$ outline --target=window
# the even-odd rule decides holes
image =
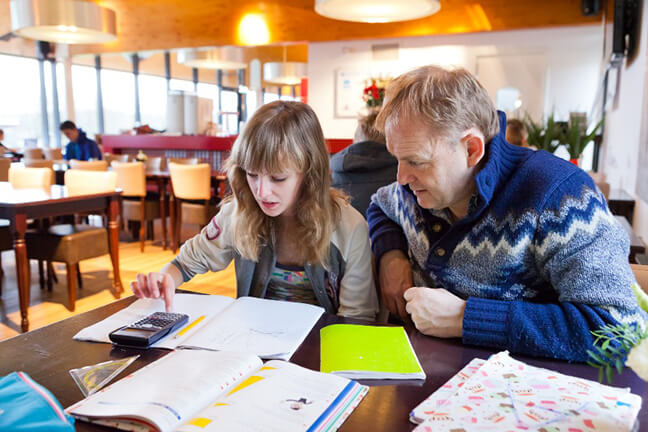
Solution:
[[[134,75],[129,72],[118,71],[106,69],[101,69],[101,79],[105,133],[108,134],[118,134],[125,130],[131,130],[135,124],[135,106]]]
[[[97,101],[96,72],[93,67],[76,65],[72,65],[72,84],[74,100],[75,120],[77,127],[81,128],[87,133],[88,137],[93,138],[95,134],[99,133],[97,114]],[[62,144],[65,145],[65,139]]]
[[[5,132],[5,138],[4,143],[9,147],[23,148],[26,140],[37,140],[39,145],[43,145],[41,126],[39,73],[37,60],[30,58],[6,55],[0,55],[0,94],[6,103],[0,104],[0,126]]]
[[[170,79],[170,90],[178,90],[188,92],[194,92],[194,85],[192,81],[176,79]]]
[[[63,63],[59,62],[56,63],[57,92],[59,111],[59,124],[55,121],[53,109],[54,105],[51,74],[52,70],[52,62],[45,62],[44,67],[45,82],[48,114],[49,134],[49,143],[50,147],[56,147],[56,136],[58,135],[61,146],[65,146],[66,142],[59,129],[60,123],[68,119],[66,94],[65,85],[65,68]]]
[[[166,112],[167,94],[166,79],[162,77],[141,74],[138,79],[140,100],[141,124],[147,124],[152,128],[158,130],[162,130],[166,129]]]
[[[210,120],[213,122],[217,122],[219,109],[218,104],[218,86],[214,84],[202,83],[198,83],[198,93],[199,98],[203,98],[208,99],[212,101],[212,115]]]
[[[279,100],[279,95],[275,92],[267,92],[267,91],[263,93],[263,104],[269,103],[274,101]]]
[[[221,93],[222,110],[221,108],[222,120],[222,127],[224,132],[230,134],[236,134],[239,132],[238,121],[238,94],[236,91],[224,90]]]

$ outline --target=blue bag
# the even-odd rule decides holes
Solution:
[[[63,432],[74,432],[74,419],[66,414],[56,398],[45,388],[34,381],[24,372],[13,372],[0,379],[0,431],[7,432],[40,431]]]

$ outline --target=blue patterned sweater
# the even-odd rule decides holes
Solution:
[[[485,164],[475,178],[477,192],[464,219],[451,223],[446,211],[427,210],[420,207],[410,189],[394,183],[377,190],[367,213],[373,252],[378,263],[382,255],[389,250],[400,249],[411,258],[415,286],[442,287],[467,301],[463,323],[463,339],[465,343],[504,349],[519,353],[585,362],[593,340],[590,332],[607,323],[636,322],[643,328],[646,317],[637,304],[631,288],[635,280],[628,263],[629,243],[627,235],[611,214],[604,197],[587,174],[572,164],[543,151],[534,151],[508,144],[501,133],[488,144]],[[502,131],[506,120],[501,116]]]

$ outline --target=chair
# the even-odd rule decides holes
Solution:
[[[0,181],[4,181],[5,182],[9,180],[9,170],[11,166],[11,160],[7,158],[0,158]]]
[[[0,219],[0,296],[2,293],[2,289],[4,274],[2,267],[2,256],[1,252],[4,251],[13,249],[13,240],[9,226],[10,226],[9,220]]]
[[[23,158],[23,164],[25,167],[36,168],[48,168],[53,169],[53,164],[54,164],[53,160],[37,159],[33,159]]]
[[[167,161],[169,165],[172,163],[186,165],[197,165],[201,162],[199,158],[169,158]]]
[[[43,159],[43,150],[40,148],[25,148],[22,153],[23,153],[23,158],[28,159]]]
[[[631,267],[638,284],[641,286],[644,291],[648,294],[648,265],[630,264]]]
[[[100,256],[108,253],[108,239],[106,229],[83,224],[62,224],[53,226],[40,230],[31,230],[26,233],[27,252],[29,258],[44,261],[62,262],[66,264],[69,306],[68,307],[71,311],[75,310],[77,282],[82,289],[82,281],[78,263],[83,260]],[[99,193],[116,190],[117,176],[115,172],[101,172],[77,170],[70,170],[65,173],[65,184],[69,195]],[[51,287],[51,281],[48,277],[48,287]]]
[[[46,160],[58,161],[63,159],[62,150],[61,148],[45,148],[44,150],[43,148],[44,154],[44,156]]]
[[[109,166],[113,161],[124,162],[129,162],[130,156],[127,154],[120,154],[104,153],[103,155],[103,159]]]
[[[40,168],[18,167],[11,167],[9,170],[9,181],[13,187],[18,189],[29,188],[38,188],[47,189],[53,184],[54,173],[51,168]]]
[[[607,201],[609,197],[610,189],[610,184],[606,181],[606,177],[605,173],[600,172],[588,171],[588,173],[595,183],[599,188],[604,195]]]
[[[108,167],[108,163],[104,160],[94,161],[82,161],[73,159],[69,161],[71,169],[93,171],[106,171]]]
[[[135,220],[140,222],[139,238],[140,240],[140,250],[144,253],[144,243],[147,236],[147,229],[148,223],[160,217],[160,203],[158,198],[147,200],[145,164],[139,162],[112,162],[112,167],[117,176],[117,187],[122,189],[121,216],[122,221]]]
[[[162,170],[162,166],[163,158],[161,157],[150,157],[146,160],[145,164],[147,173],[148,172],[156,171],[160,171]]]
[[[174,250],[180,242],[180,235],[182,223],[198,224],[202,227],[208,223],[214,208],[210,208],[211,192],[211,167],[207,164],[188,165],[169,163],[169,169],[174,200],[171,205],[171,225],[172,249]]]

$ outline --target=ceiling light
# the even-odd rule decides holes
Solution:
[[[225,46],[203,50],[189,50],[178,52],[178,62],[189,67],[215,69],[242,69],[247,67],[244,57],[243,49],[239,47],[229,46]]]
[[[440,7],[440,0],[315,0],[315,11],[319,14],[329,18],[340,20],[371,23],[381,23],[410,20],[425,17],[433,14],[439,11]]]
[[[270,62],[263,65],[263,79],[266,83],[280,85],[297,85],[301,83],[302,78],[307,77],[307,67],[306,63],[298,62]]]
[[[14,34],[27,38],[58,43],[73,44],[104,43],[117,39],[115,12],[92,3],[78,0],[11,0],[10,4],[11,20],[11,29]]]

